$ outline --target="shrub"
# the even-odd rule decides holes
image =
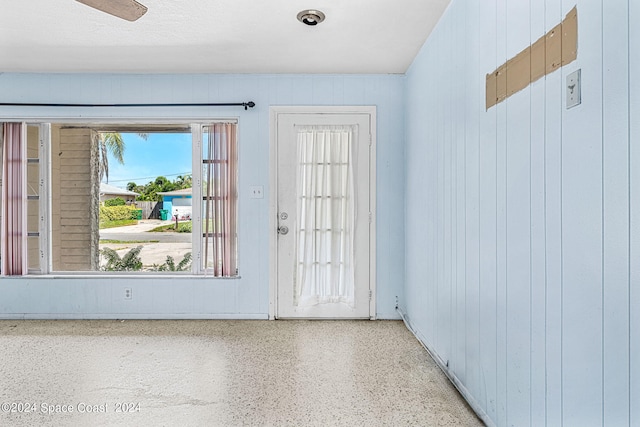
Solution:
[[[100,207],[100,221],[113,221],[134,219],[138,218],[136,213],[137,209],[133,206],[125,206],[113,206],[109,207],[103,206]]]
[[[139,246],[132,249],[121,258],[114,249],[106,248],[100,250],[101,255],[105,257],[107,264],[101,269],[105,271],[137,271],[141,270],[143,265],[139,254],[143,247]]]
[[[121,198],[117,197],[117,198],[110,199],[105,201],[104,204],[104,206],[109,207],[118,206],[122,206],[126,205],[126,201]]]
[[[176,265],[173,257],[168,255],[164,264],[160,265],[154,264],[151,270],[154,271],[186,271],[190,269],[192,258],[191,252],[184,254],[182,261]]]

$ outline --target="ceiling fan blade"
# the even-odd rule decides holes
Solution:
[[[117,17],[130,21],[135,21],[144,15],[148,11],[147,7],[134,0],[75,0],[81,3]]]

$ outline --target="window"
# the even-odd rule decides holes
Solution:
[[[233,122],[186,124],[105,124],[101,123],[43,124],[6,124],[2,128],[19,129],[25,140],[24,147],[16,145],[15,138],[0,138],[0,188],[4,188],[0,202],[0,218],[3,245],[0,257],[4,258],[0,272],[5,275],[69,272],[125,271],[187,273],[209,275],[216,277],[234,277],[238,275],[237,212],[238,197],[237,124]],[[127,142],[136,137],[145,136],[149,151],[145,154],[128,154],[151,159],[150,153],[163,150],[164,156],[175,161],[186,153],[188,166],[177,166],[157,177],[146,168],[140,167],[127,175],[131,180],[119,177],[112,172],[109,185],[100,177],[105,135],[122,135]],[[119,205],[118,213],[129,212],[139,216],[123,223],[147,223],[151,219],[165,227],[182,233],[165,233],[159,229],[149,233],[106,239],[124,229],[102,229],[106,204]],[[25,262],[28,270],[6,268],[10,264]],[[7,157],[8,149],[17,149],[19,156]],[[114,255],[120,263],[108,263],[108,256]],[[146,192],[151,186],[155,189],[151,196]],[[111,159],[111,167],[121,168]],[[160,140],[169,141],[165,147]],[[141,210],[146,215],[140,220]]]

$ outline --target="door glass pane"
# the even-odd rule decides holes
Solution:
[[[344,303],[354,306],[354,270],[353,265],[354,253],[353,249],[355,213],[353,174],[354,136],[357,129],[353,126],[306,126],[297,128],[297,176],[296,191],[297,217],[296,236],[297,248],[296,264],[295,305],[304,306],[331,303]]]

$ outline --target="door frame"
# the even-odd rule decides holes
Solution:
[[[369,311],[371,320],[376,320],[376,205],[376,163],[377,119],[375,106],[271,106],[269,109],[270,143],[269,173],[270,177],[269,206],[269,320],[275,320],[277,311],[277,246],[278,236],[277,231],[278,223],[277,198],[278,184],[277,163],[278,155],[277,146],[278,136],[277,131],[278,117],[283,114],[309,114],[313,115],[332,114],[369,114],[371,140],[369,176],[370,195],[369,200],[370,221],[369,228],[369,262],[370,292]]]

